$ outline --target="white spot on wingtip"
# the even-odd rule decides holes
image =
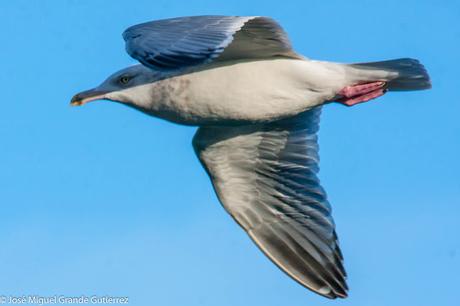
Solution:
[[[331,290],[329,287],[325,286],[323,287],[322,287],[317,291],[321,294],[328,294],[332,291]]]

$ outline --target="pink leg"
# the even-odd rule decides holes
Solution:
[[[385,92],[384,86],[387,83],[379,81],[380,82],[373,82],[355,85],[345,87],[337,94],[342,97],[337,100],[337,101],[348,106],[352,106],[361,103],[371,100],[383,95]]]

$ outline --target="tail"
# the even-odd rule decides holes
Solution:
[[[359,70],[376,70],[390,72],[391,77],[388,77],[387,82],[387,89],[391,91],[401,91],[422,90],[431,88],[431,83],[430,78],[425,68],[418,60],[409,58],[405,58],[399,59],[385,61],[364,63],[351,64],[350,66]]]

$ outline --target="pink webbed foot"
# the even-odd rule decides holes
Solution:
[[[338,94],[341,97],[336,101],[348,106],[351,106],[371,100],[383,95],[385,92],[385,88],[386,83],[381,81],[377,82],[373,82],[361,84],[356,85],[348,86],[342,89]]]

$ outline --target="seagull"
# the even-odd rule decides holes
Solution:
[[[196,154],[211,180],[220,203],[260,249],[275,265],[300,284],[318,294],[331,299],[347,297],[348,288],[343,260],[327,196],[318,179],[319,161],[317,136],[321,109],[324,104],[335,103],[351,106],[377,98],[389,91],[405,91],[429,89],[431,85],[427,71],[417,60],[408,58],[366,63],[346,64],[308,59],[294,51],[287,34],[276,21],[268,17],[252,16],[192,16],[152,21],[129,27],[123,34],[128,54],[141,63],[116,72],[95,88],[76,94],[71,101],[71,105],[82,105],[95,100],[110,100],[137,109],[148,115],[180,124],[199,127],[192,142]]]

